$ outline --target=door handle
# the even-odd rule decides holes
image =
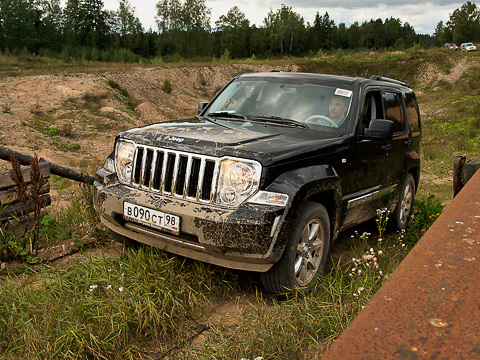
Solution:
[[[391,151],[393,150],[393,146],[390,144],[386,145],[381,146],[381,150],[386,151]]]

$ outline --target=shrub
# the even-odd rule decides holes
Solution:
[[[165,79],[162,86],[162,90],[169,94],[173,91],[173,89],[171,83],[169,79]]]

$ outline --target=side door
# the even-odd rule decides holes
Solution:
[[[380,87],[371,87],[366,89],[362,100],[361,111],[358,116],[357,131],[357,141],[353,146],[347,166],[349,174],[348,178],[342,180],[342,186],[344,190],[343,204],[345,216],[343,224],[346,227],[350,226],[376,216],[376,210],[383,207],[383,200],[385,192],[385,188],[388,182],[388,172],[384,170],[388,163],[392,141],[390,140],[376,140],[363,138],[365,129],[369,127],[370,122],[375,119],[385,119],[383,89]]]
[[[385,88],[384,94],[385,112],[385,118],[394,122],[394,132],[392,141],[385,149],[386,156],[385,161],[385,168],[386,184],[392,185],[399,185],[399,180],[403,177],[401,172],[404,168],[404,162],[406,158],[406,154],[412,149],[413,142],[409,133],[408,124],[406,120],[406,110],[405,97],[401,90],[392,88]]]

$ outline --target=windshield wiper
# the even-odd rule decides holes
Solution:
[[[281,125],[302,127],[303,128],[310,128],[305,124],[292,119],[280,117],[278,116],[256,116],[249,119],[251,119],[251,120],[264,122],[268,122]]]
[[[228,111],[218,111],[211,113],[206,114],[207,117],[220,118],[226,118],[241,119],[247,121],[248,121],[248,119],[246,115],[230,111],[226,110]]]

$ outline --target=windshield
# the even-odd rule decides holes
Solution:
[[[298,78],[292,79],[279,78],[271,79],[261,78],[244,80],[240,79],[233,82],[210,104],[207,116],[236,114],[239,119],[241,114],[246,120],[267,121],[274,119],[292,120],[307,125],[310,129],[321,130],[327,128],[346,128],[348,124],[348,116],[350,111],[353,94],[351,90],[327,85],[312,83],[301,83]]]

